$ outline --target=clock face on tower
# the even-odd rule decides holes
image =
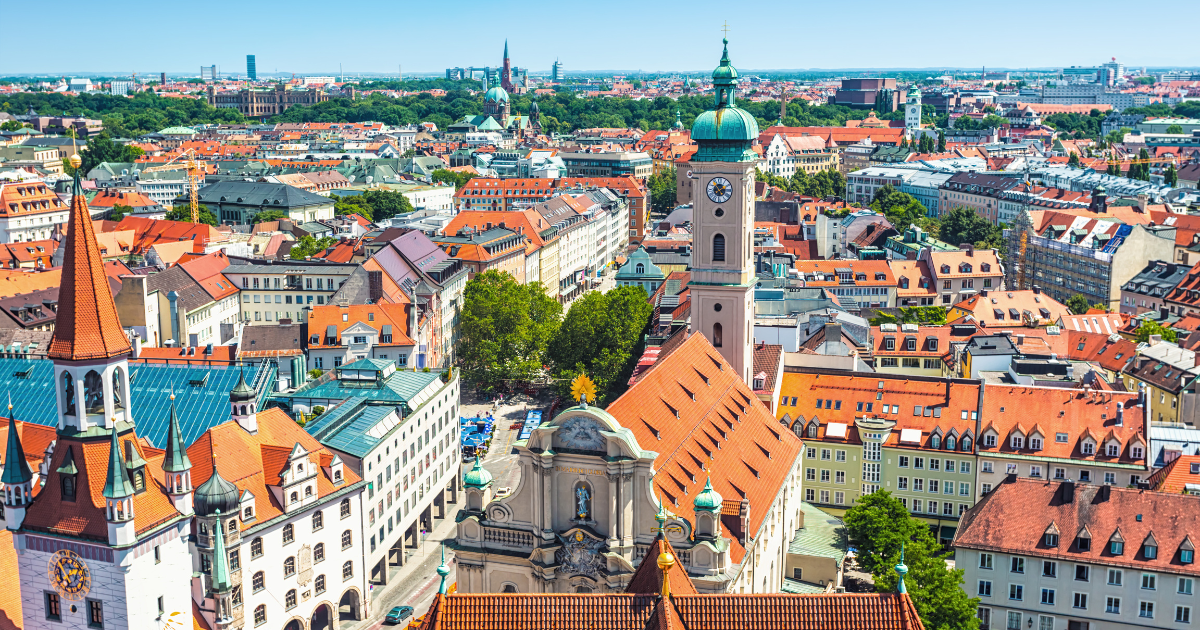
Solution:
[[[732,187],[730,182],[726,179],[722,177],[715,177],[708,182],[707,191],[707,196],[715,203],[723,203],[729,200],[732,194]]]
[[[53,555],[48,564],[48,569],[50,581],[55,590],[65,599],[76,601],[82,600],[90,590],[90,573],[86,564],[80,556],[68,550],[60,550]]]

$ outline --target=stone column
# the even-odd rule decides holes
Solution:
[[[553,467],[545,468],[538,464],[543,482],[543,494],[542,509],[543,519],[542,526],[543,538],[552,539],[553,533],[552,507],[555,482],[557,476],[553,474]]]
[[[634,487],[632,482],[634,474],[630,472],[624,472],[621,476],[621,523],[622,521],[621,533],[622,545],[632,549],[634,530],[634,522],[632,513],[633,503]],[[632,560],[632,554],[631,550],[627,559]]]

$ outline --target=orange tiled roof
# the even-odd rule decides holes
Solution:
[[[641,447],[661,453],[655,462],[654,490],[670,511],[694,522],[693,499],[704,487],[706,477],[711,474],[713,486],[726,499],[750,501],[750,524],[745,536],[756,537],[802,446],[800,439],[780,427],[769,411],[702,334],[692,334],[679,347],[641,375],[640,379],[606,409],[625,427],[632,431]],[[735,534],[730,546],[730,557],[735,564],[743,561],[746,549]],[[709,462],[706,473],[696,462]]]
[[[121,326],[103,265],[90,214],[83,193],[77,188],[72,202],[64,248],[62,282],[60,286],[60,298],[55,330],[47,354],[48,358],[74,361],[107,358],[129,353],[131,348]]]
[[[1187,485],[1200,486],[1200,455],[1182,455],[1173,460],[1150,476],[1148,480],[1151,490],[1173,494],[1179,494],[1187,492]]]
[[[1144,465],[1147,451],[1143,408],[1135,404],[1138,395],[1124,392],[1089,393],[1083,390],[1009,385],[987,385],[981,417],[986,424],[977,443],[979,454],[1014,454],[1048,458],[1068,458],[1078,461],[1111,462],[1126,464]],[[1041,450],[1032,450],[1028,438],[1036,421],[1043,429]],[[1023,449],[1013,449],[1010,437],[1023,421],[1025,425]],[[1090,456],[1083,453],[1082,444],[1086,435],[1094,435],[1099,442]],[[1119,443],[1118,456],[1106,456],[1105,446],[1109,435]],[[996,433],[996,445],[988,447],[984,438],[990,430]],[[1124,404],[1122,424],[1117,426],[1117,402]],[[1131,447],[1141,445],[1143,456],[1134,458]],[[1057,439],[1060,433],[1065,434],[1065,442]]]
[[[377,304],[340,306],[335,305],[315,306],[309,317],[308,327],[310,338],[307,347],[311,349],[332,348],[341,347],[340,338],[342,331],[359,323],[381,330],[384,325],[392,326],[393,341],[389,343],[379,343],[380,346],[410,346],[415,343],[406,333],[408,326],[410,305],[397,303],[381,303]],[[329,326],[334,326],[338,333],[338,338],[333,345],[325,345],[326,339],[325,335]],[[313,335],[318,338],[317,343],[311,343]],[[343,322],[343,315],[347,316]]]
[[[1022,326],[1025,311],[1041,325],[1051,324],[1070,314],[1066,306],[1044,293],[1036,294],[1031,289],[1018,291],[989,291],[988,296],[975,295],[954,305],[948,314],[947,321],[952,322],[962,317],[969,315],[982,325],[988,327]],[[1015,321],[1012,319],[1010,309],[1016,309],[1023,319]],[[1004,316],[1003,320],[996,315],[997,309]]]

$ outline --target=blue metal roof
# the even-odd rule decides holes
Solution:
[[[367,398],[355,397],[327,412],[305,426],[306,431],[325,446],[363,459],[380,440],[367,434],[372,427],[396,409],[392,406],[369,406]]]
[[[438,372],[412,372],[399,370],[389,376],[380,384],[373,381],[368,383],[353,380],[343,381],[336,379],[314,385],[308,384],[294,392],[274,395],[273,399],[289,405],[298,402],[316,400],[331,400],[342,401],[350,398],[361,397],[377,403],[397,404],[411,401],[418,393],[432,382],[441,378]],[[349,367],[342,366],[343,371]]]
[[[237,383],[240,370],[245,369],[248,382],[259,383],[261,366],[235,367],[198,367],[190,365],[129,364],[133,415],[139,434],[160,449],[166,445],[169,420],[169,397],[173,390],[184,444],[190,444],[208,429],[229,419],[229,393]],[[0,387],[11,396],[16,419],[54,427],[58,420],[56,393],[53,387],[53,362],[48,360],[0,359]],[[264,377],[268,384],[274,380],[275,368],[268,363],[268,372]],[[260,407],[269,385],[259,395]]]

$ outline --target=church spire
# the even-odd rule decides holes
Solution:
[[[8,485],[24,484],[32,480],[32,476],[20,441],[10,403],[9,410],[9,423],[4,466],[2,478],[2,483]]]
[[[224,540],[225,536],[225,528],[221,520],[221,510],[217,509],[215,513],[216,521],[212,530],[214,545],[212,568],[212,591],[219,593],[223,593],[232,589]]]
[[[168,441],[162,466],[164,471],[170,473],[179,473],[190,469],[191,465],[184,447],[177,415],[172,395],[170,404],[169,417]]]
[[[114,428],[111,433],[111,445],[107,476],[103,494],[104,498],[117,500],[131,497],[134,493],[126,472],[126,468],[121,457],[118,433]]]
[[[63,265],[55,330],[48,351],[49,359],[73,361],[111,358],[130,353],[131,347],[121,327],[101,257],[91,217],[80,179],[81,160],[78,155],[71,155],[70,162],[74,170],[73,193],[64,246]]]
[[[443,542],[441,549],[441,562],[436,571],[440,577],[440,581],[438,594],[443,595],[447,594],[447,577],[449,574],[450,570],[445,561],[445,546]]]
[[[508,42],[507,39],[505,41],[503,57],[504,60],[508,60],[509,58]]]

